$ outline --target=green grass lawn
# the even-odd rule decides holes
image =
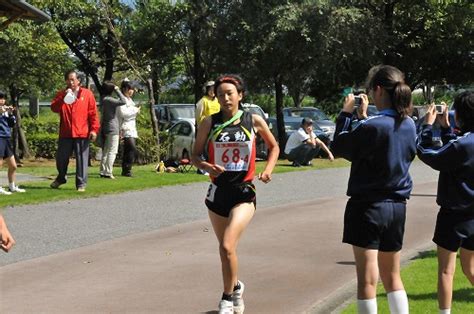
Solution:
[[[195,182],[204,182],[209,181],[209,177],[196,174],[195,169],[187,173],[157,173],[154,169],[155,165],[133,166],[134,178],[116,176],[117,180],[104,179],[99,177],[98,164],[95,163],[94,166],[89,168],[89,174],[87,190],[85,193],[78,193],[75,188],[74,179],[74,174],[75,166],[73,162],[69,166],[68,182],[56,190],[48,187],[57,174],[55,166],[53,161],[45,161],[43,162],[25,162],[23,167],[18,168],[17,173],[26,173],[42,177],[46,177],[51,180],[34,181],[21,183],[21,187],[26,189],[27,193],[18,193],[0,198],[0,208],[28,204],[34,204],[75,198],[94,197],[106,194],[116,193],[153,188],[169,185],[178,185]],[[325,159],[314,159],[312,167],[302,167],[298,168],[292,167],[288,161],[284,160],[280,160],[275,168],[274,173],[310,170],[350,166],[347,161],[340,159],[330,162]],[[257,162],[257,172],[262,171],[266,162]],[[114,173],[119,174],[121,169],[116,167]],[[3,170],[7,170],[4,166]]]
[[[437,261],[436,254],[433,250],[432,252],[427,252],[415,259],[406,267],[402,268],[402,279],[408,294],[409,301],[410,313],[415,314],[425,314],[438,313],[437,296]],[[464,276],[458,258],[454,282],[453,293],[453,300],[452,313],[464,313],[462,314],[474,313],[474,288]],[[381,284],[379,284],[377,297],[378,307],[378,314],[389,313],[389,309],[386,295]],[[356,304],[354,303],[341,312],[344,314],[357,313]]]

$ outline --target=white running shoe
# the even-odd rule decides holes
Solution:
[[[0,187],[0,195],[11,195],[12,193],[6,190],[2,187]]]
[[[14,186],[13,188],[9,188],[10,193],[11,192],[14,192],[23,193],[27,191],[24,189],[19,188],[18,186]]]
[[[232,301],[222,300],[219,303],[218,309],[219,309],[218,313],[221,314],[232,314],[234,313],[233,308],[233,303]]]
[[[233,303],[233,307],[234,313],[241,314],[244,312],[245,307],[243,299],[243,294],[245,287],[244,283],[239,280],[238,282],[240,285],[240,289],[233,291],[232,295]]]

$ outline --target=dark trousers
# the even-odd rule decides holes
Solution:
[[[136,152],[136,139],[131,137],[127,137],[125,138],[124,139],[123,154],[122,163],[122,175],[131,174],[132,165],[135,160]]]
[[[292,161],[301,165],[305,165],[318,155],[320,149],[319,146],[313,147],[312,145],[306,144],[302,144],[292,150],[291,150],[287,157],[289,161]]]
[[[89,150],[89,139],[79,138],[59,138],[58,143],[58,148],[56,156],[56,165],[58,172],[57,181],[61,183],[66,183],[67,179],[67,171],[70,157],[74,151],[76,162],[76,188],[83,187],[87,185]]]

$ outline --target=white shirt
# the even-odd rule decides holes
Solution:
[[[139,109],[131,98],[126,97],[127,101],[126,105],[118,107],[118,114],[121,126],[121,130],[123,133],[123,137],[127,137],[138,138],[138,135],[136,127],[136,117],[139,111]]]
[[[293,149],[299,146],[309,139],[311,137],[310,136],[303,128],[299,128],[299,129],[291,134],[287,141],[285,148],[285,154],[289,154]],[[313,138],[317,138],[313,131]]]

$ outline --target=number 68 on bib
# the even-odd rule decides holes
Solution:
[[[227,142],[225,143],[215,143],[214,159],[217,164],[224,167],[226,171],[247,171],[249,166],[249,161],[251,149],[252,142]]]

